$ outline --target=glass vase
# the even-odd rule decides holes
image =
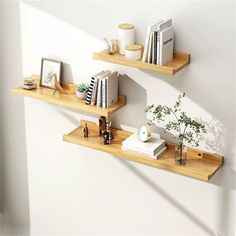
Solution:
[[[180,142],[175,148],[175,160],[176,164],[181,165],[185,165],[187,160],[187,149],[183,144],[183,142]]]

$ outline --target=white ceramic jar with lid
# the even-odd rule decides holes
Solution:
[[[141,45],[133,44],[129,44],[131,45],[127,45],[125,48],[125,57],[128,59],[136,61],[136,60],[140,60],[141,58]]]
[[[132,24],[127,23],[123,23],[118,26],[119,40],[119,53],[124,55],[125,53],[125,49],[126,45],[130,44],[134,44],[134,32],[135,26]]]

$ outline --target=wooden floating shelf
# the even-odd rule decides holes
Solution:
[[[64,83],[63,86],[69,94],[59,94],[57,91],[53,96],[54,90],[42,87],[39,86],[39,77],[37,76],[32,76],[32,77],[37,83],[37,89],[31,90],[26,90],[21,87],[13,88],[12,91],[15,94],[21,95],[48,102],[54,104],[60,105],[87,113],[99,116],[105,116],[107,117],[124,106],[125,106],[126,102],[126,96],[121,96],[120,94],[118,102],[112,106],[108,108],[101,108],[96,106],[88,105],[85,104],[85,100],[80,100],[76,97],[75,92],[76,84]]]
[[[174,57],[173,61],[170,62],[164,66],[155,65],[150,63],[144,63],[140,60],[136,61],[128,60],[130,59],[125,58],[125,56],[118,53],[114,54],[109,54],[107,50],[103,50],[103,51],[95,53],[93,53],[93,59],[94,59],[111,63],[116,64],[132,67],[145,70],[167,74],[173,75],[174,74],[186,66],[190,63],[190,55],[186,53],[174,53]]]
[[[63,140],[69,142],[81,145],[90,148],[109,153],[113,155],[140,163],[167,170],[176,173],[194,178],[205,181],[208,181],[223,164],[223,157],[216,154],[209,153],[202,151],[194,149],[188,149],[188,157],[186,165],[182,166],[175,164],[174,155],[174,144],[167,144],[167,151],[157,160],[152,159],[147,156],[138,154],[130,151],[124,151],[121,149],[122,143],[125,139],[129,137],[132,133],[125,131],[117,129],[112,129],[115,137],[111,145],[104,145],[102,139],[98,133],[98,128],[96,124],[92,122],[81,120],[80,123],[80,127],[76,129],[70,133],[63,136]],[[86,122],[88,124],[89,132],[89,138],[83,138],[82,128]]]

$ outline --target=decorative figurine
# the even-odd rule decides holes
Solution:
[[[100,116],[99,119],[99,133],[101,137],[106,130],[106,117],[104,116]]]
[[[62,87],[58,81],[56,73],[55,72],[52,76],[51,81],[52,88],[54,88],[54,91],[53,96],[57,90],[60,94],[67,94],[67,93],[63,87]]]
[[[106,123],[106,129],[103,134],[104,144],[111,144],[111,143],[114,138],[114,136],[111,130],[111,123],[112,122],[108,121]]]
[[[89,134],[88,127],[87,128],[87,123],[85,123],[85,126],[82,130],[84,137],[84,138],[88,138]]]
[[[105,42],[106,50],[107,50],[109,54],[113,54],[117,52],[118,52],[118,40],[113,39],[109,40],[107,38],[103,38],[104,44]]]

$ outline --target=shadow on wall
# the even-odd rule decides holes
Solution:
[[[120,110],[114,115],[115,119],[114,120],[112,116],[112,123],[114,127],[121,128],[121,124],[128,126],[134,127],[138,127],[145,123],[146,123],[147,119],[146,118],[145,108],[147,103],[147,94],[145,89],[141,86],[134,80],[127,75],[122,76],[124,77],[119,79],[119,94],[126,95],[127,99],[127,104]]]
[[[140,178],[140,180],[144,182],[153,190],[159,195],[160,195],[165,199],[169,201],[172,205],[184,214],[190,219],[194,222],[204,231],[208,234],[210,235],[214,235],[214,232],[203,222],[193,214],[190,210],[186,209],[186,207],[177,202],[174,198],[167,193],[160,187],[146,176],[142,173],[136,168],[127,161],[120,159],[118,159],[121,163],[136,175],[136,176]]]

